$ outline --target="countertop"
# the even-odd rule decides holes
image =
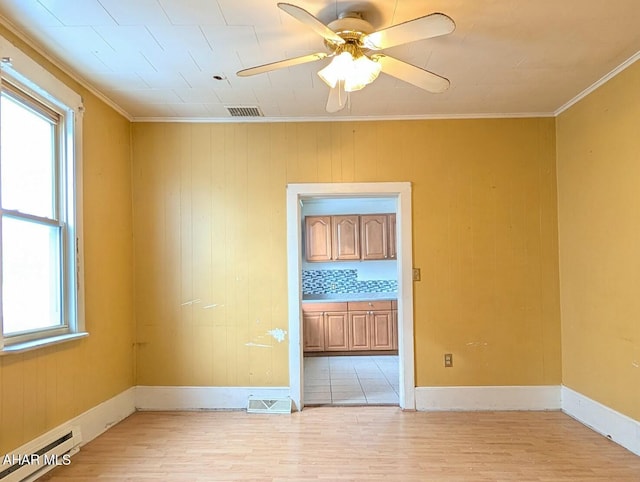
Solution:
[[[302,296],[302,303],[325,302],[323,303],[335,301],[337,302],[346,301],[362,301],[385,300],[397,300],[397,293],[393,292],[385,292],[383,293],[342,293],[320,294],[306,294]]]

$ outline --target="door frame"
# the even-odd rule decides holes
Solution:
[[[351,197],[383,197],[396,199],[397,258],[398,282],[398,343],[399,365],[399,406],[405,410],[415,410],[414,327],[413,321],[412,232],[411,182],[382,182],[378,183],[315,183],[287,184],[288,311],[289,315],[289,386],[291,399],[297,409],[302,410],[304,406],[303,354],[302,331],[302,314],[301,310],[302,294],[301,268],[302,264],[302,234],[301,201],[308,198]]]

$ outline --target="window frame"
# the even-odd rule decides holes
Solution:
[[[55,162],[57,180],[53,222],[45,224],[61,227],[60,243],[61,259],[60,286],[61,290],[61,325],[48,328],[8,335],[4,334],[2,315],[2,298],[0,289],[0,355],[20,352],[86,336],[84,309],[84,276],[82,222],[82,127],[84,109],[81,97],[0,35],[0,90],[4,90],[5,83],[12,86],[6,90],[12,93],[11,97],[33,109],[35,105],[56,114],[59,119],[56,130],[57,158]],[[1,210],[2,216],[27,219],[38,223],[37,217],[10,210]],[[2,262],[0,245],[0,284]],[[19,93],[14,95],[16,89]]]

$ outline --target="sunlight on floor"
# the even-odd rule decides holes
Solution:
[[[364,405],[368,404],[377,405],[399,405],[398,356],[334,356],[332,357],[304,357],[304,395],[305,405]]]

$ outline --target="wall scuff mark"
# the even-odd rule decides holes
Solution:
[[[475,342],[470,342],[466,343],[467,346],[471,346],[478,347],[488,346],[488,343],[486,342],[482,342],[479,341]]]
[[[187,301],[181,304],[181,306],[187,306],[199,303],[201,302],[201,299],[196,299],[188,301]]]
[[[245,343],[245,346],[253,347],[272,348],[272,346],[271,345],[259,344],[251,342],[247,342],[249,343]]]

